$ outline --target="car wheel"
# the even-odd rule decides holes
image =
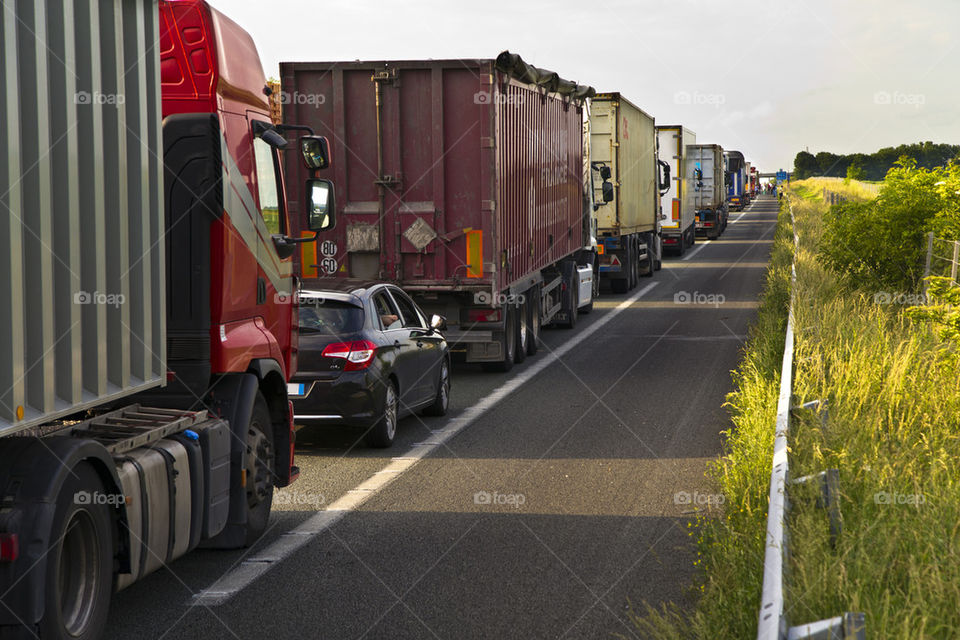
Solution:
[[[396,384],[391,380],[387,380],[385,387],[384,408],[382,416],[366,435],[367,446],[378,448],[388,448],[394,443],[399,415],[399,399]]]
[[[449,366],[445,358],[441,365],[437,391],[435,398],[434,403],[426,408],[423,413],[432,416],[444,416],[447,412],[449,403],[450,381]]]

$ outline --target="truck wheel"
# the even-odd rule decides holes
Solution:
[[[687,246],[687,236],[686,232],[682,232],[679,238],[679,241],[677,253],[678,257],[682,257],[685,253]]]
[[[488,371],[499,372],[509,372],[513,366],[515,360],[516,340],[516,317],[513,306],[505,306],[504,311],[506,315],[503,335],[501,339],[501,350],[503,354],[503,360],[496,362],[483,363],[483,368]]]
[[[611,281],[611,288],[614,293],[621,294],[626,293],[628,289],[628,279],[616,279]]]
[[[628,244],[627,256],[628,256],[628,280],[627,291],[632,290],[638,284],[638,249],[631,238]]]
[[[269,410],[263,396],[258,393],[255,401],[250,423],[247,429],[244,468],[246,475],[247,525],[245,545],[250,546],[263,534],[267,526],[271,509],[274,490],[275,458],[272,436],[273,432]]]
[[[578,310],[578,291],[577,287],[571,286],[569,290],[569,297],[570,307],[568,315],[568,319],[562,326],[570,329],[574,329],[576,325]]]
[[[646,264],[642,273],[643,277],[653,277],[656,269],[655,249],[654,245],[653,234],[645,234],[645,241],[647,248],[647,255]]]
[[[527,320],[528,326],[530,330],[530,336],[527,347],[527,355],[532,356],[536,354],[539,346],[541,325],[539,288],[536,286],[527,291],[528,298],[525,306],[528,315]]]
[[[388,448],[394,443],[399,415],[399,398],[396,385],[392,380],[387,380],[385,387],[384,410],[383,414],[376,424],[367,433],[365,437],[366,444],[371,447],[380,448]]]
[[[93,640],[100,637],[106,623],[112,589],[113,571],[113,533],[108,504],[97,504],[90,497],[104,494],[104,484],[94,469],[87,463],[79,463],[58,493],[50,539],[51,549],[47,557],[45,600],[45,612],[40,624],[40,636],[45,639]]]
[[[525,302],[515,306],[517,319],[516,326],[516,337],[515,341],[516,345],[515,351],[514,362],[518,364],[522,363],[526,359],[529,349],[530,333],[530,327],[528,323],[528,314],[527,303]]]

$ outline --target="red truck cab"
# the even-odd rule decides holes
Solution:
[[[265,528],[274,486],[287,486],[299,473],[293,462],[293,414],[285,386],[296,370],[297,335],[296,280],[291,267],[295,244],[313,239],[292,239],[280,153],[288,145],[281,129],[271,122],[268,85],[254,42],[245,30],[202,0],[160,0],[159,43],[167,255],[167,387],[140,400],[145,403],[212,408],[229,421],[235,434],[235,467],[242,470],[247,500],[241,494],[231,508],[236,526],[234,534],[221,536],[222,547],[251,541]]]

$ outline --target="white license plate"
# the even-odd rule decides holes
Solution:
[[[301,383],[300,384],[294,383],[287,383],[287,391],[288,395],[298,396],[302,396],[304,392],[305,385]]]

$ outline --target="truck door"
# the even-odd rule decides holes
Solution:
[[[292,258],[281,259],[273,242],[273,236],[287,234],[286,210],[279,155],[279,151],[260,137],[254,135],[253,144],[255,191],[257,197],[260,215],[256,221],[257,231],[257,249],[258,275],[256,284],[258,312],[262,317],[267,328],[278,342],[282,351],[288,353],[292,319],[291,307],[293,300]]]

